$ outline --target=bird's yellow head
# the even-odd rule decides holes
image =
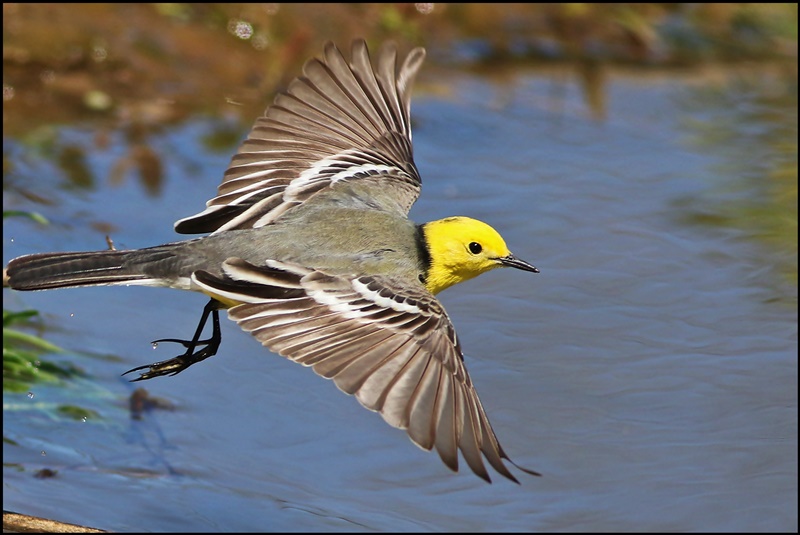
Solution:
[[[539,272],[534,266],[517,258],[511,253],[503,239],[497,231],[487,224],[477,220],[460,216],[447,218],[427,223],[422,226],[424,237],[430,257],[430,264],[425,284],[429,291],[435,294],[453,285],[475,277],[487,271],[500,267],[513,267],[527,271]]]

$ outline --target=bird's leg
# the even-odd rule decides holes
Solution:
[[[130,381],[132,382],[139,381],[167,375],[176,375],[190,366],[215,355],[221,343],[221,332],[219,320],[219,313],[220,303],[212,298],[204,308],[201,318],[195,333],[191,340],[169,339],[162,339],[151,342],[155,344],[162,342],[174,342],[182,345],[187,349],[185,353],[171,359],[148,365],[140,366],[127,371],[123,375],[148,368],[148,371],[141,373],[139,377]],[[209,315],[212,315],[212,332],[211,337],[205,340],[199,340],[203,331]]]

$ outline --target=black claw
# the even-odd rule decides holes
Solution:
[[[135,382],[168,375],[173,376],[181,372],[191,366],[216,354],[221,342],[221,332],[219,324],[219,303],[212,299],[205,307],[194,336],[192,340],[171,339],[162,339],[151,342],[155,344],[161,342],[171,342],[179,344],[188,349],[185,353],[168,360],[137,367],[124,372],[123,376],[136,371],[149,369],[130,382]],[[212,314],[212,321],[213,331],[210,338],[205,340],[199,340],[209,314]],[[197,346],[205,346],[199,350]]]
[[[188,348],[194,345],[195,347],[201,345],[205,346],[210,345],[217,341],[211,338],[204,340],[200,340],[196,341],[170,338],[165,338],[152,341],[151,344],[158,344],[163,342],[167,342],[176,343]]]
[[[182,355],[166,361],[158,362],[153,364],[140,366],[127,371],[122,374],[123,376],[129,373],[145,369],[150,369],[146,373],[141,373],[139,377],[131,380],[133,382],[145,380],[160,376],[171,375],[176,375],[193,364],[213,355],[206,355],[201,358],[195,358],[201,355],[201,351],[191,355]]]
[[[191,344],[191,341],[179,339],[166,338],[168,339],[161,339],[152,341],[151,344],[154,345],[164,342],[170,342],[177,343],[184,346],[188,348]]]

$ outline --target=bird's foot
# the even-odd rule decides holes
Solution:
[[[141,370],[147,369],[148,371],[141,373],[139,377],[131,380],[133,382],[145,380],[160,376],[175,375],[183,371],[192,365],[202,361],[216,354],[220,345],[221,338],[216,340],[212,339],[194,342],[185,340],[173,339],[161,339],[153,342],[154,345],[163,342],[172,342],[180,344],[187,348],[187,352],[171,359],[137,367],[124,372],[123,375]],[[203,346],[199,350],[197,346]]]
[[[121,375],[147,369],[137,378],[130,380],[133,382],[145,380],[161,376],[173,376],[193,365],[206,359],[216,354],[221,344],[221,331],[219,323],[219,303],[212,299],[205,307],[194,336],[191,340],[174,339],[170,338],[157,340],[152,342],[155,348],[159,342],[168,342],[177,343],[186,347],[186,352],[171,359],[137,367],[127,371]],[[199,340],[206,322],[209,315],[212,315],[213,331],[211,337],[205,340]]]

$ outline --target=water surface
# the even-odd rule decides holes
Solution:
[[[563,73],[520,71],[496,78],[453,73],[423,82],[412,105],[416,162],[423,177],[423,195],[410,213],[417,222],[458,214],[485,220],[500,230],[516,255],[538,266],[540,274],[498,270],[440,295],[460,334],[469,370],[502,445],[515,462],[542,472],[541,479],[520,474],[520,487],[498,477],[488,486],[465,468],[453,475],[442,463],[310,371],[270,353],[230,322],[225,322],[220,354],[178,376],[147,381],[143,386],[176,406],[131,419],[126,400],[135,387],[118,375],[129,368],[174,356],[168,344],[151,349],[150,339],[191,335],[205,300],[201,295],[149,288],[96,288],[21,294],[4,290],[5,308],[38,308],[54,328],[46,336],[69,351],[51,358],[79,365],[91,376],[63,387],[35,386],[32,396],[4,393],[4,453],[4,509],[114,530],[173,531],[797,531],[797,394],[796,103],[761,99],[753,76],[714,77],[608,74],[601,109],[591,109],[574,78]],[[168,179],[157,196],[131,178],[111,182],[126,145],[114,136],[86,158],[93,187],[64,189],[46,211],[13,197],[4,208],[39,209],[52,221],[47,228],[12,218],[4,223],[4,261],[29,252],[101,249],[109,227],[117,248],[141,247],[174,240],[173,221],[199,211],[214,191],[231,155],[209,150],[204,140],[219,125],[201,118],[161,134],[156,143]],[[61,188],[54,170],[8,138],[3,147],[16,164],[5,180],[25,181],[29,188]],[[40,407],[69,402],[96,410],[102,418],[85,422],[53,417]],[[794,214],[791,210],[791,186],[778,177],[792,165],[774,139],[787,139],[794,142]],[[79,125],[58,130],[58,136],[84,144],[96,133]],[[59,471],[54,479],[32,477],[42,467]]]

